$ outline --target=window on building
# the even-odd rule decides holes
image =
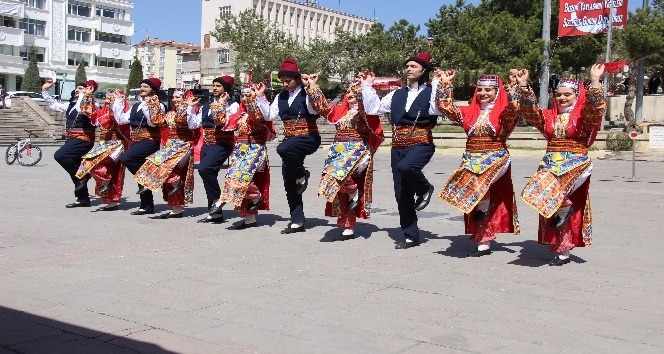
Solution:
[[[43,9],[45,8],[45,0],[21,0],[21,2],[25,4],[27,7]]]
[[[46,22],[32,19],[22,18],[19,21],[19,28],[23,30],[28,34],[44,36],[45,32]]]
[[[228,50],[218,50],[217,53],[217,62],[218,64],[229,63],[230,61],[230,51]]]
[[[79,27],[69,26],[68,31],[68,39],[70,40],[82,42],[91,42],[91,29],[83,28]]]
[[[0,26],[7,27],[15,28],[16,26],[16,22],[14,18],[8,16],[4,16],[0,15]]]
[[[45,60],[45,55],[46,49],[43,47],[36,47],[35,45],[36,53],[36,57],[38,62],[44,62]],[[20,47],[19,55],[25,60],[28,60],[30,46],[24,45]]]
[[[98,5],[96,5],[95,12],[96,16],[104,17],[109,18],[125,20],[125,10],[106,6]]]
[[[91,4],[77,1],[70,0],[68,4],[68,14],[86,17],[91,17],[91,8],[92,8]]]
[[[113,43],[125,43],[125,37],[121,35],[119,35],[108,33],[100,32],[96,31],[95,36],[96,41],[108,42]]]
[[[220,7],[219,10],[220,16],[229,15],[231,14],[231,6],[222,6],[224,7]]]
[[[96,66],[106,67],[113,68],[123,68],[123,60],[114,58],[112,58],[96,57]]]
[[[75,66],[79,65],[80,62],[84,62],[87,67],[91,61],[91,54],[75,52],[68,52],[68,65],[72,65]]]
[[[11,45],[6,45],[0,44],[0,54],[3,55],[8,55],[13,56],[14,54],[14,47]]]

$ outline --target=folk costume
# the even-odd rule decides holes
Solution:
[[[218,175],[223,163],[227,160],[233,149],[235,138],[233,130],[229,129],[230,117],[238,112],[239,104],[230,100],[222,103],[216,98],[201,107],[196,119],[202,123],[203,145],[201,149],[200,160],[197,171],[202,179],[207,198],[207,206],[210,210],[218,199],[221,193],[221,189],[218,180]],[[234,82],[233,76],[222,76],[212,80],[221,84],[226,92],[232,97],[232,90]],[[198,221],[203,223],[224,221],[220,210],[218,213],[212,213]]]
[[[125,167],[120,161],[120,157],[126,148],[129,142],[130,133],[128,124],[121,126],[117,124],[112,110],[113,102],[105,103],[101,109],[93,111],[89,105],[84,113],[90,117],[93,124],[101,128],[98,144],[83,156],[83,161],[79,167],[76,177],[81,179],[89,174],[96,180],[95,192],[106,205],[96,210],[101,211],[112,211],[118,209],[117,205],[122,195],[124,181]],[[124,112],[129,111],[129,105],[125,102]],[[93,97],[86,97],[86,99],[93,99]]]
[[[258,98],[257,102],[266,120],[270,121],[281,119],[284,125],[284,138],[277,148],[277,152],[281,157],[283,162],[282,169],[283,180],[290,212],[290,222],[287,228],[281,231],[286,234],[305,231],[304,223],[305,218],[302,194],[307,189],[310,173],[304,167],[305,157],[317,151],[320,146],[321,140],[316,122],[318,115],[308,101],[305,88],[300,84],[292,91],[285,89],[280,92],[270,105],[264,96]],[[282,63],[278,74],[279,78],[288,77],[299,81],[301,77],[297,64],[294,59],[287,59]]]
[[[73,95],[68,104],[57,102],[47,91],[43,91],[42,96],[50,109],[60,112],[66,112],[65,132],[66,138],[64,145],[55,152],[54,157],[57,162],[66,170],[75,186],[75,192],[76,202],[66,205],[67,208],[82,207],[90,207],[90,201],[87,183],[89,176],[85,176],[81,178],[76,177],[83,156],[94,146],[95,138],[95,127],[91,122],[89,116],[84,113],[94,111],[95,103],[93,97],[85,97],[82,92]],[[76,86],[88,87],[92,87],[95,92],[98,86],[95,81],[91,80],[81,83]]]
[[[152,122],[149,109],[146,101],[142,99],[141,102],[134,104],[128,112],[124,112],[125,100],[115,100],[113,107],[114,115],[118,124],[122,125],[127,124],[130,126],[132,145],[121,155],[121,161],[134,176],[139,169],[145,162],[147,157],[159,150],[160,136],[160,127]],[[134,215],[154,214],[154,198],[151,190],[144,190],[139,183],[140,205],[139,209],[130,213]],[[151,88],[154,95],[157,95],[161,86],[161,81],[155,77],[142,80],[141,84],[146,84]]]
[[[266,142],[276,139],[276,132],[273,122],[265,120],[254,98],[249,97],[244,99],[237,114],[231,116],[228,128],[238,131],[237,141],[230,158],[230,163],[219,198],[219,204],[232,203],[244,219],[242,223],[238,225],[235,229],[243,229],[257,226],[256,217],[258,210],[269,210],[269,197],[270,169]]]
[[[431,57],[428,53],[422,53],[408,59],[404,64],[413,61],[423,66],[425,70],[419,81],[401,89],[391,92],[380,100],[375,90],[370,84],[363,84],[362,89],[363,100],[366,113],[371,115],[387,113],[391,113],[392,125],[392,138],[391,163],[394,185],[395,197],[397,202],[400,220],[400,225],[405,237],[405,241],[397,244],[394,248],[403,249],[419,245],[420,241],[419,230],[417,224],[417,212],[427,206],[434,189],[422,172],[423,167],[429,162],[435,151],[431,129],[437,124],[437,115],[441,114],[435,104],[435,98],[431,86],[427,84],[428,77],[431,67],[430,61]]]
[[[336,132],[334,141],[330,147],[326,158],[318,190],[318,196],[324,196],[327,201],[325,212],[326,216],[337,217],[337,226],[344,231],[334,240],[347,240],[355,237],[354,232],[357,217],[368,219],[371,211],[373,175],[373,155],[384,139],[380,118],[375,115],[366,115],[361,95],[361,85],[358,81],[349,88],[358,102],[350,105],[346,94],[340,104],[335,106],[330,105],[319,87],[308,87],[307,94],[314,109],[336,127]]]
[[[561,109],[556,101],[552,110],[541,110],[537,105],[535,94],[529,87],[519,90],[521,109],[527,121],[541,132],[548,141],[546,153],[539,165],[538,170],[530,179],[523,190],[522,197],[525,202],[537,210],[539,214],[538,243],[547,245],[551,252],[559,254],[549,265],[561,265],[569,262],[569,251],[575,247],[591,246],[591,211],[589,195],[589,183],[593,166],[587,150],[593,144],[606,111],[606,96],[602,87],[591,88],[586,91],[581,82],[571,79],[562,79],[559,86],[572,88],[577,94],[576,102],[566,109]]]
[[[469,258],[491,254],[490,242],[494,240],[497,233],[510,233],[519,234],[518,218],[511,174],[511,160],[506,141],[518,122],[518,107],[511,86],[508,92],[504,87],[501,78],[495,75],[485,75],[478,79],[477,86],[488,86],[496,89],[496,96],[492,103],[480,103],[477,90],[469,107],[459,107],[454,104],[452,83],[435,81],[433,85],[436,89],[436,104],[446,118],[461,125],[467,135],[466,150],[463,155],[460,167],[454,171],[438,196],[464,213],[465,233],[472,235],[470,240],[479,244],[476,250],[468,254]]]
[[[154,99],[147,102],[151,121],[154,125],[166,127],[168,131],[168,140],[158,151],[148,157],[145,162],[135,174],[133,179],[140,185],[152,191],[162,188],[164,199],[172,209],[172,211],[161,215],[157,218],[165,219],[182,217],[184,204],[191,204],[193,200],[194,177],[193,172],[193,148],[198,137],[196,133],[200,127],[200,123],[196,118],[196,112],[194,108],[189,106],[183,101],[174,103],[172,110],[168,112],[163,111],[158,101]],[[179,96],[184,99],[193,96],[192,91],[176,90],[173,96]]]

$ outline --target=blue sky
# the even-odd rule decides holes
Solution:
[[[147,30],[149,30],[151,39],[157,37],[161,39],[200,44],[201,0],[134,0],[135,7],[132,12],[132,16],[135,23],[135,34],[132,38],[132,45],[146,38]],[[429,18],[434,18],[442,4],[453,4],[457,0],[410,0],[406,2],[398,0],[318,0],[319,6],[343,11],[367,18],[373,18],[374,16],[388,27],[403,17],[410,22],[421,26],[421,33],[426,34],[425,24]],[[629,0],[629,7],[632,11],[641,6],[642,0]],[[470,0],[469,3],[476,4],[480,2],[479,0]],[[404,6],[405,2],[409,6]]]

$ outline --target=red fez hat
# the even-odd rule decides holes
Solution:
[[[281,65],[278,73],[278,77],[282,77],[284,76],[296,78],[300,78],[301,76],[297,63],[294,58],[289,58],[284,61],[283,61]]]
[[[234,83],[234,78],[230,76],[220,76],[222,77],[218,77],[213,80],[213,83],[216,82],[220,83],[224,88],[226,92],[230,92],[232,90]]]
[[[160,88],[162,83],[160,82],[162,81],[157,78],[149,78],[141,81],[141,84],[146,84],[151,87],[155,94],[156,93],[158,92]]]
[[[85,82],[84,81],[83,86],[88,87],[93,87],[93,90],[96,91],[97,91],[98,87],[98,84],[93,80],[89,80]]]
[[[431,63],[431,56],[428,52],[423,52],[409,58],[404,64],[404,65],[408,63],[410,61],[414,61],[421,65],[426,69],[430,67]]]

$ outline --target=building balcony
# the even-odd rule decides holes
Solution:
[[[125,60],[132,60],[132,46],[127,44],[104,42],[98,41],[94,42],[98,47],[98,51],[95,53],[99,56],[107,58],[113,58]]]
[[[74,52],[94,54],[98,54],[99,50],[99,46],[98,42],[81,42],[77,41],[67,40],[66,43],[66,50],[69,51]]]
[[[24,34],[25,32],[21,29],[17,28],[5,27],[0,27],[0,43],[4,45],[20,46],[24,45]]]
[[[130,21],[110,18],[101,16],[103,17],[96,17],[98,22],[96,28],[102,32],[125,36],[130,36],[134,35],[134,23]]]
[[[96,18],[88,17],[73,15],[68,14],[65,18],[66,18],[66,26],[73,26],[82,28],[95,29],[99,28],[98,26],[99,22]]]
[[[0,0],[0,15],[19,18],[25,18],[25,5],[22,3],[18,3],[14,1]]]

